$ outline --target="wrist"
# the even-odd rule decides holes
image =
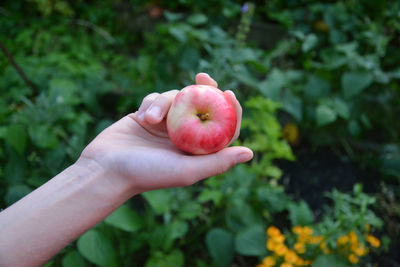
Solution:
[[[126,201],[130,198],[134,196],[136,193],[134,189],[129,180],[116,174],[112,171],[107,166],[103,165],[94,159],[89,158],[85,157],[80,157],[71,167],[74,173],[80,176],[84,179],[88,179],[92,180],[93,185],[93,189],[98,193],[100,198],[107,201],[110,204],[115,204],[119,205]]]

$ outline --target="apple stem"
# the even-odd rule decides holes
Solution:
[[[209,119],[209,113],[204,113],[206,114],[198,114],[198,117],[202,120],[200,121],[205,121]]]

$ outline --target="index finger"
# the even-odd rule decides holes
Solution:
[[[196,84],[201,85],[207,85],[215,87],[218,87],[218,83],[213,79],[206,73],[198,73],[196,76]]]
[[[234,106],[236,112],[237,118],[236,130],[234,135],[230,142],[229,141],[228,146],[231,144],[239,137],[241,124],[242,116],[242,108],[239,102],[236,98],[234,93],[230,90],[227,90],[223,93],[227,95],[231,102]]]

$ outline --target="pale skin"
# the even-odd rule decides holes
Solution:
[[[169,140],[166,129],[165,118],[172,102],[178,92],[174,90],[160,94],[154,93],[145,97],[138,111],[124,117],[100,133],[84,150],[76,162],[42,186],[0,213],[0,266],[24,267],[42,265],[68,244],[101,221],[131,197],[146,191],[164,188],[188,186],[201,180],[224,172],[237,164],[248,161],[253,157],[252,151],[244,146],[228,147],[214,154],[195,156],[179,151]],[[225,91],[234,105],[237,113],[238,120],[236,132],[231,143],[239,136],[242,110],[232,91]],[[199,72],[196,76],[196,84],[219,86],[208,74]]]

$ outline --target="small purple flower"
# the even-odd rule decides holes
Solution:
[[[246,13],[247,12],[249,8],[247,3],[243,4],[243,6],[241,7],[241,11],[242,13]]]

